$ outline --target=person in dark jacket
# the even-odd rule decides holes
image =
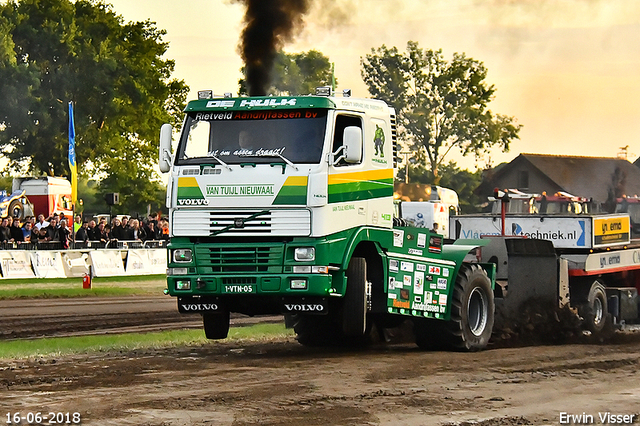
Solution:
[[[4,217],[0,223],[0,242],[9,242],[12,240],[11,236],[11,232],[8,223],[8,219]]]
[[[58,240],[61,244],[63,249],[69,249],[69,244],[71,240],[71,230],[67,226],[66,219],[62,219],[59,226],[57,236]]]
[[[75,237],[75,241],[78,242],[85,242],[89,241],[88,228],[88,222],[84,221],[81,225],[81,226],[76,232]]]
[[[95,220],[91,220],[88,225],[87,232],[87,236],[88,234],[89,241],[100,241],[101,237],[101,232],[96,224]]]
[[[11,236],[15,243],[16,242],[24,242],[24,237],[21,226],[20,221],[18,218],[13,218],[10,225],[10,230]]]
[[[112,238],[121,241],[130,239],[126,237],[126,235],[125,230],[119,218],[114,218],[112,221]]]

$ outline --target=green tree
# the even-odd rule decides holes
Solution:
[[[390,49],[383,45],[361,59],[362,77],[372,96],[383,100],[396,108],[401,134],[414,152],[422,153],[437,182],[439,168],[450,151],[456,147],[464,155],[472,154],[479,156],[495,146],[508,151],[511,140],[518,139],[520,127],[514,118],[492,113],[487,107],[495,92],[495,87],[486,83],[487,70],[483,63],[455,52],[451,61],[445,61],[441,50],[422,50],[416,42],[408,41],[406,53],[400,53],[396,47]]]
[[[22,0],[0,3],[0,100],[0,149],[10,161],[9,170],[23,173],[68,176],[68,101],[74,102],[77,165],[80,176],[106,176],[100,185],[103,192],[121,192],[123,204],[155,201],[149,198],[159,179],[154,169],[157,155],[157,136],[162,122],[178,124],[188,90],[184,82],[171,78],[174,68],[174,61],[162,58],[169,45],[161,40],[166,31],[157,29],[152,21],[125,23],[122,17],[114,13],[111,6],[98,0]]]
[[[139,201],[129,199],[128,203],[114,206],[107,206],[102,187],[105,183],[90,179],[80,178],[78,184],[78,199],[82,200],[82,204],[75,210],[82,213],[86,216],[109,213],[115,214],[126,214],[135,217],[137,216],[146,217],[148,208],[151,212],[161,212],[166,215],[167,210],[164,203],[166,190],[165,186],[155,182],[144,189],[152,192],[147,196],[154,200],[150,202]],[[124,191],[134,191],[135,189],[131,187],[124,187]],[[133,181],[129,185],[136,185]]]
[[[408,170],[411,183],[430,184],[436,184],[443,187],[455,190],[459,197],[460,209],[462,213],[469,213],[480,212],[483,206],[487,201],[486,197],[482,197],[475,194],[475,191],[482,182],[482,170],[478,170],[474,172],[460,168],[453,160],[446,164],[440,164],[438,171],[438,183],[432,171],[426,168],[424,163],[418,161],[414,164],[409,164]],[[404,181],[407,168],[403,167],[398,170],[397,180]]]
[[[280,51],[277,55],[272,73],[272,84],[270,88],[267,92],[274,95],[303,95],[315,93],[316,87],[325,86],[331,86],[333,75],[332,66],[328,58],[318,51],[314,50],[305,52],[290,54]],[[248,94],[244,78],[239,81],[239,93],[243,95]],[[243,75],[245,71],[243,67],[242,71]]]

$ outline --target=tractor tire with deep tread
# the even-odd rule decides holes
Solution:
[[[491,336],[495,317],[495,306],[493,292],[490,281],[485,270],[476,264],[463,264],[460,269],[454,287],[451,304],[451,314],[450,321],[444,323],[445,333],[442,337],[442,341],[446,341],[451,349],[463,351],[477,351],[486,348]]]
[[[209,314],[203,314],[203,323],[204,327],[205,335],[207,339],[224,339],[228,336],[230,320],[230,315],[229,311],[225,311],[221,313]]]
[[[345,336],[350,337],[360,337],[365,334],[367,327],[367,312],[366,275],[366,259],[359,257],[352,257],[346,272],[347,278],[347,285],[343,305],[343,331]]]
[[[17,218],[21,220],[24,219],[24,208],[23,204],[20,200],[16,199],[11,202],[8,211],[8,215],[14,218]]]

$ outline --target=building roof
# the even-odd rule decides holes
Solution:
[[[518,165],[522,160],[529,163],[565,191],[574,195],[591,198],[599,202],[605,202],[613,189],[617,196],[624,194],[631,195],[640,195],[640,168],[634,165],[625,159],[600,157],[563,156],[536,154],[520,154],[517,158],[497,172],[492,179],[499,179],[500,175]]]

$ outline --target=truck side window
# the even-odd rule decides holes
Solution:
[[[336,152],[343,143],[343,135],[345,127],[354,126],[362,128],[362,121],[360,117],[357,116],[339,115],[336,118],[334,131],[333,140],[332,152]],[[342,166],[347,165],[346,161],[342,160],[336,166]]]

